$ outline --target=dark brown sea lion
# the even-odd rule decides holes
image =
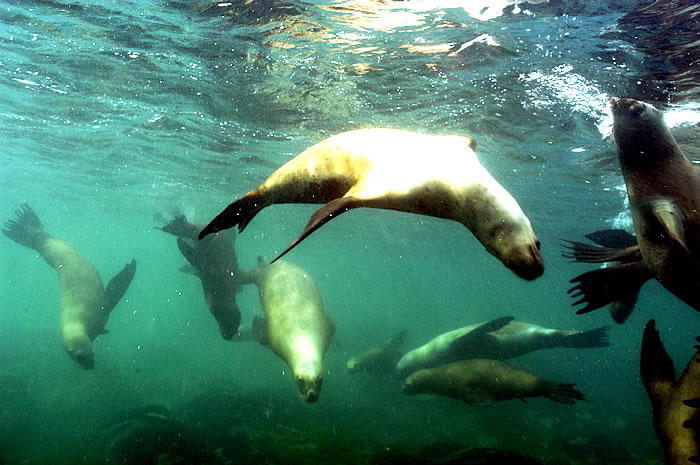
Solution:
[[[393,129],[361,129],[335,135],[309,148],[274,172],[262,185],[231,204],[205,227],[198,237],[236,226],[242,231],[259,211],[270,205],[288,203],[326,203],[312,217],[302,233],[277,259],[281,257],[325,223],[350,209],[364,207],[395,210],[453,220],[465,225],[492,255],[522,278],[532,280],[542,275],[544,268],[539,252],[539,243],[526,217],[515,200],[480,164],[473,150],[475,143],[468,137],[454,135],[434,136]]]
[[[305,270],[287,261],[279,261],[273,264],[267,264],[259,258],[257,269],[251,273],[252,278],[259,288],[260,300],[263,308],[264,318],[254,318],[252,327],[256,338],[261,344],[269,346],[292,369],[300,392],[306,402],[316,402],[319,398],[324,374],[323,359],[329,347],[335,328],[325,311],[319,291],[314,282]]]
[[[228,341],[237,333],[241,318],[241,313],[236,301],[236,294],[241,284],[251,283],[247,273],[239,269],[232,235],[223,233],[209,236],[201,241],[196,239],[205,224],[191,224],[184,215],[180,215],[164,226],[156,228],[177,237],[177,244],[180,251],[187,260],[191,266],[183,269],[194,274],[200,279],[208,308],[218,323],[221,336]]]
[[[661,112],[652,106],[632,99],[616,98],[610,101],[613,117],[613,136],[617,147],[619,161],[627,189],[631,212],[639,248],[631,248],[623,253],[616,250],[614,257],[602,257],[601,261],[623,261],[629,257],[629,263],[592,272],[578,288],[582,294],[581,302],[590,302],[586,310],[593,310],[617,299],[619,295],[637,291],[650,274],[671,292],[696,310],[700,311],[700,293],[697,288],[700,283],[700,179],[689,161],[682,152],[665,123]]]
[[[700,431],[700,345],[696,346],[696,351],[680,378],[676,382],[676,375],[673,362],[665,350],[654,322],[653,318],[647,324],[644,330],[640,362],[641,377],[653,407],[653,420],[656,432],[664,452],[666,465],[686,465],[692,463],[700,463],[700,444],[698,435]]]
[[[17,243],[37,251],[47,263],[56,270],[61,293],[61,316],[60,321],[64,348],[72,359],[83,369],[94,369],[94,350],[91,342],[99,335],[106,333],[105,325],[111,312],[127,290],[135,274],[136,260],[132,261],[113,277],[105,288],[94,265],[67,243],[52,237],[47,233],[38,217],[26,203],[16,211],[17,219],[6,221],[2,232]]]
[[[585,400],[583,394],[574,388],[574,384],[561,384],[546,380],[529,371],[501,361],[484,359],[473,359],[453,363],[439,367],[419,370],[411,374],[405,381],[402,387],[403,394],[435,394],[462,400],[471,405],[491,405],[497,402],[510,399],[544,396],[556,402],[572,405],[576,400]]]
[[[550,329],[527,323],[513,320],[513,317],[503,317],[489,322],[470,325],[440,334],[425,344],[404,354],[396,365],[396,370],[399,377],[403,378],[420,369],[434,367],[466,359],[488,359],[505,360],[524,355],[533,351],[559,347],[580,348],[608,347],[609,343],[606,334],[608,327],[602,327],[587,331]]]
[[[349,373],[365,372],[374,378],[379,381],[386,376],[393,376],[395,373],[396,364],[402,355],[401,347],[408,331],[402,330],[380,347],[375,347],[349,359],[347,362],[347,368]]]

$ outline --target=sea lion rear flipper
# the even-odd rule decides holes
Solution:
[[[686,243],[684,223],[683,218],[683,214],[674,203],[667,200],[661,200],[653,203],[652,207],[654,216],[659,222],[669,238],[680,246],[690,255],[690,252]]]
[[[608,248],[624,249],[625,248],[632,247],[638,244],[636,237],[624,230],[620,229],[608,229],[606,230],[601,230],[585,235],[585,237],[599,245]]]
[[[200,240],[209,234],[233,227],[238,226],[239,233],[243,231],[247,225],[253,218],[265,205],[261,200],[260,196],[253,191],[230,204],[218,215],[200,232],[198,236]]]
[[[659,334],[655,327],[655,320],[651,319],[644,328],[640,359],[640,371],[642,382],[653,405],[657,402],[659,398],[666,397],[668,392],[675,380],[675,371],[672,359],[668,355],[664,347]]]
[[[462,358],[464,353],[468,353],[473,349],[473,345],[478,343],[485,338],[494,336],[487,334],[502,328],[515,319],[511,316],[506,316],[492,320],[481,325],[465,334],[456,338],[450,342],[450,345],[455,354],[458,358]]]
[[[178,237],[192,238],[193,239],[198,235],[198,228],[187,220],[186,215],[178,215],[169,223],[161,227],[155,227],[155,228]]]
[[[341,197],[331,201],[323,206],[312,215],[308,223],[300,235],[282,252],[274,259],[270,262],[273,263],[287,253],[311,234],[323,225],[332,219],[349,210],[359,206],[359,200],[353,197]]]
[[[618,262],[627,263],[637,261],[641,259],[641,254],[639,246],[635,245],[625,248],[610,248],[587,244],[579,242],[562,239],[565,243],[563,247],[567,250],[561,254],[565,258],[571,259],[573,262],[586,263],[595,263]]]
[[[641,287],[645,282],[653,277],[645,262],[639,261],[616,266],[602,268],[584,273],[570,280],[570,283],[579,283],[567,291],[574,298],[580,298],[571,304],[575,306],[585,302],[585,307],[577,311],[577,314],[587,313],[602,307],[613,302],[628,299],[634,294],[638,294]],[[628,315],[613,315],[614,319],[619,323]]]
[[[562,339],[561,346],[572,348],[590,348],[605,347],[610,345],[607,333],[610,327],[611,326],[604,326],[592,330],[576,332],[570,334],[566,334]]]
[[[18,243],[29,248],[36,250],[49,236],[44,229],[42,224],[35,212],[31,209],[27,203],[23,203],[20,208],[15,211],[17,219],[6,221],[2,231],[8,237]]]
[[[104,311],[111,312],[123,296],[130,284],[134,276],[136,269],[136,262],[134,258],[129,264],[128,264],[116,275],[110,280],[104,291],[102,307]]]

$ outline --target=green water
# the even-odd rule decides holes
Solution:
[[[575,3],[529,5],[530,13],[506,13],[484,22],[455,7],[416,8],[412,2],[253,2],[253,7],[191,1],[0,2],[0,218],[9,220],[22,202],[30,204],[51,234],[69,243],[92,261],[106,282],[134,257],[139,265],[130,289],[108,319],[108,333],[95,340],[96,369],[84,372],[63,351],[59,326],[59,289],[54,271],[34,252],[0,236],[0,464],[114,463],[115,416],[152,403],[168,408],[165,423],[194,458],[163,446],[149,457],[146,442],[121,445],[122,463],[387,463],[427,447],[508,449],[548,463],[662,463],[663,457],[652,427],[650,404],[639,379],[641,328],[653,317],[678,371],[690,360],[699,316],[654,281],[645,285],[634,313],[625,324],[610,327],[611,347],[583,350],[552,349],[527,355],[513,362],[556,381],[575,383],[589,401],[567,406],[541,398],[477,408],[447,398],[402,396],[399,381],[376,382],[368,376],[346,374],[346,360],[407,328],[406,351],[447,330],[506,315],[551,328],[588,329],[613,323],[605,309],[577,316],[567,293],[570,278],[591,268],[562,259],[559,238],[582,239],[584,233],[611,227],[631,227],[613,145],[605,138],[610,121],[604,102],[613,95],[664,98],[664,89],[648,88],[642,54],[623,36],[604,33],[636,3],[583,8]],[[303,403],[287,366],[269,350],[257,344],[224,341],[205,305],[199,280],[178,270],[185,264],[173,237],[153,228],[177,212],[204,223],[305,148],[337,132],[364,127],[394,127],[435,134],[460,133],[474,137],[481,162],[518,201],[542,243],[546,273],[535,282],[523,282],[490,255],[461,224],[381,210],[355,209],[325,226],[286,257],[313,276],[337,330],[327,356],[322,396],[316,404]],[[298,235],[316,206],[290,205],[265,208],[235,241],[241,268],[254,269],[258,255],[271,259]],[[486,33],[500,46],[474,46],[456,55],[414,52],[409,45],[449,44],[452,50]],[[245,324],[261,311],[256,288],[248,285],[237,296]],[[137,451],[154,460],[139,462]]]

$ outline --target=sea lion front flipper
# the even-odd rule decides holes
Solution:
[[[111,312],[126,292],[135,274],[136,268],[136,262],[134,258],[133,260],[128,264],[116,275],[110,280],[105,289],[103,299],[102,307],[104,311]]]
[[[340,197],[329,202],[314,213],[311,217],[308,223],[300,235],[282,252],[274,259],[269,263],[273,263],[278,260],[320,227],[332,219],[349,210],[360,206],[358,199],[351,197]]]
[[[498,401],[492,393],[484,389],[476,387],[472,387],[465,389],[461,396],[461,400],[468,404],[476,406],[491,406],[495,405]]]
[[[638,294],[641,287],[645,282],[653,277],[645,262],[640,261],[598,269],[584,273],[570,280],[570,283],[579,283],[567,291],[574,298],[580,298],[571,305],[575,306],[585,302],[585,307],[577,311],[577,314],[587,313],[602,307],[613,302],[628,299],[633,294]],[[616,321],[620,320],[613,315]]]
[[[557,383],[551,382],[552,386],[549,391],[545,396],[551,400],[562,404],[571,405],[577,400],[585,401],[585,395],[576,389],[574,384],[568,383]]]
[[[507,316],[505,317],[501,317],[482,324],[474,329],[456,338],[450,342],[450,348],[458,358],[462,358],[464,354],[472,351],[474,344],[478,344],[485,338],[495,336],[488,334],[502,328],[515,319],[511,316]]]
[[[652,208],[654,216],[659,222],[669,238],[680,246],[690,255],[685,236],[685,231],[682,213],[674,203],[667,200],[660,200],[653,203]]]
[[[231,203],[219,214],[200,232],[198,236],[200,240],[210,234],[236,226],[238,226],[239,233],[243,231],[247,225],[260,210],[266,206],[261,200],[261,196],[252,191],[241,198]]]
[[[565,258],[571,259],[573,262],[586,263],[599,263],[616,262],[627,263],[641,260],[640,246],[636,245],[621,249],[604,247],[573,241],[562,239],[565,243],[563,247],[567,250],[561,254]]]
[[[255,316],[252,322],[252,332],[255,339],[262,345],[269,345],[268,337],[267,336],[267,332],[265,328],[265,323],[264,319],[257,316]]]
[[[177,237],[177,243],[178,249],[188,262],[199,272],[203,271],[203,267],[200,258],[196,252],[195,248],[189,244],[186,240],[181,237]]]
[[[650,319],[644,329],[641,349],[640,364],[640,373],[643,384],[652,403],[655,404],[662,398],[666,397],[672,385],[675,381],[675,371],[672,359],[668,355],[664,347],[659,334],[655,327],[655,319]]]

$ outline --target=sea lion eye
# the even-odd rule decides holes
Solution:
[[[541,243],[539,239],[535,239],[535,243],[537,250],[540,250],[541,248]]]
[[[630,107],[630,114],[634,117],[639,117],[644,111],[644,106],[643,104],[639,102],[634,102]]]

